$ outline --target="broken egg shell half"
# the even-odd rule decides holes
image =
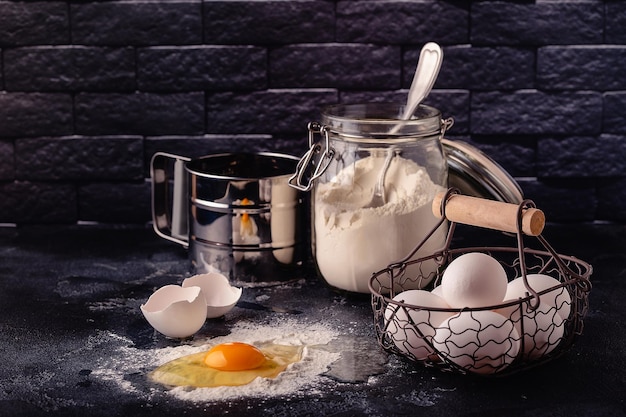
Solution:
[[[227,277],[219,273],[208,273],[204,274],[196,275],[185,279],[182,283],[183,288],[196,286],[201,288],[206,304],[206,318],[215,318],[223,316],[231,310],[240,298],[242,293],[241,288],[231,286]]]
[[[140,308],[149,324],[156,330],[166,336],[173,338],[186,338],[196,333],[203,325],[206,319],[206,304],[200,287],[194,286],[184,288],[177,285],[167,285],[160,288],[151,295],[145,304],[141,304]]]

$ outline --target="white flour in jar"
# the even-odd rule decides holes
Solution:
[[[393,158],[385,179],[386,204],[376,208],[363,208],[370,200],[385,157],[371,156],[362,159],[340,171],[330,182],[317,184],[314,199],[315,255],[317,265],[324,279],[333,287],[354,292],[369,293],[368,283],[372,274],[407,256],[418,243],[422,241],[438,221],[432,213],[431,204],[435,194],[445,189],[432,182],[426,170],[411,160],[397,156]],[[445,240],[446,228],[440,228],[417,253],[416,257],[429,255],[441,248]],[[422,274],[428,275],[436,269],[435,263],[423,264]],[[429,280],[423,280],[416,284],[422,288]]]

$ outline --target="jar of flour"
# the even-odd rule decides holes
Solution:
[[[372,274],[405,257],[425,238],[437,222],[431,211],[431,204],[435,194],[448,187],[448,167],[441,141],[444,131],[452,124],[452,120],[443,120],[439,110],[421,104],[409,121],[400,121],[405,105],[381,103],[331,105],[322,111],[321,122],[309,123],[309,150],[301,159],[296,172],[290,179],[290,185],[301,190],[311,190],[312,214],[312,253],[319,275],[332,287],[350,292],[369,293],[368,282]],[[415,255],[416,258],[429,255],[442,247],[446,237],[446,228],[440,228]],[[434,261],[431,270],[408,271],[407,275],[420,276],[414,281],[416,289],[424,287],[432,278],[437,266]],[[384,203],[371,207],[371,199],[386,162],[389,162],[383,182]]]

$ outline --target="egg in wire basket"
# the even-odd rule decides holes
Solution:
[[[375,330],[379,343],[384,349],[418,364],[448,372],[486,376],[505,376],[543,364],[564,354],[583,331],[583,321],[588,309],[588,296],[591,289],[589,278],[592,272],[592,266],[574,257],[559,255],[539,233],[536,237],[544,250],[524,247],[520,229],[516,247],[482,247],[450,248],[452,238],[448,239],[445,247],[429,256],[408,260],[410,256],[373,274],[369,284],[372,297]],[[499,302],[488,305],[467,307],[447,302],[441,285],[447,268],[456,260],[475,253],[484,254],[498,261],[507,276],[506,292]],[[403,288],[410,288],[411,281],[423,279],[419,276],[407,276],[407,270],[419,270],[421,263],[437,261],[440,266],[436,273],[428,296],[414,298]],[[454,234],[455,222],[450,222],[449,235]],[[439,228],[446,219],[442,217]],[[520,204],[519,213],[524,209]]]

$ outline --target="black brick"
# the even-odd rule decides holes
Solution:
[[[248,151],[253,152],[262,150],[267,151],[271,149],[272,139],[272,135],[204,135],[202,136],[168,136],[150,137],[146,138],[145,145],[146,166],[148,166],[151,158],[157,152],[164,152],[176,155],[192,158],[196,158],[214,153]]]
[[[578,179],[554,181],[530,179],[519,179],[518,182],[523,190],[525,198],[529,198],[535,202],[538,208],[544,211],[547,222],[587,222],[595,219],[598,202],[595,187],[593,180],[584,180]]]
[[[19,178],[30,180],[106,180],[139,179],[143,178],[143,145],[141,137],[73,137],[20,139],[16,141],[16,171]]]
[[[149,169],[151,158],[158,151],[191,158],[196,158],[215,153],[246,152],[269,152],[286,154],[300,157],[307,148],[306,125],[299,134],[289,138],[275,137],[271,135],[208,135],[187,137],[183,136],[173,136],[147,137],[145,143],[145,177],[150,177]]]
[[[0,222],[19,223],[75,223],[77,219],[77,200],[74,186],[61,183],[37,183],[22,181],[17,181],[0,185],[0,193],[3,197],[0,201]]]
[[[62,91],[67,90],[76,91],[80,90],[103,91],[135,90],[135,54],[133,48],[103,48],[72,46],[47,46],[42,47],[29,47],[6,50],[4,60],[6,89],[14,91]]]
[[[337,91],[330,89],[294,90],[273,90],[254,92],[249,94],[223,93],[212,94],[208,95],[207,112],[208,133],[291,133],[306,132],[306,127],[309,121],[318,120],[320,108],[327,104],[337,103]]]
[[[626,119],[624,109],[626,109],[626,93],[622,92],[616,92],[614,93],[606,93],[604,96],[604,117],[603,121],[604,131],[610,133],[626,133]]]
[[[335,45],[306,45],[286,46],[270,51],[270,87],[278,88],[330,87],[356,89],[395,89],[400,87],[401,81],[400,49],[396,47],[364,45]]]
[[[8,141],[0,141],[0,180],[13,180],[15,176],[14,161],[14,147],[12,142]]]
[[[203,105],[203,93],[156,94],[141,93],[133,94],[99,94],[81,93],[76,96],[76,133],[85,135],[132,134],[159,135],[174,134],[198,134],[203,133],[204,125]]]
[[[469,117],[470,95],[468,91],[456,90],[433,90],[423,102],[423,104],[432,106],[440,110],[444,119],[451,117],[454,119],[454,124],[449,133],[456,135],[469,132]],[[405,103],[407,99],[408,89],[388,92],[364,91],[348,91],[340,93],[341,102],[346,103],[365,103],[382,102]]]
[[[323,1],[204,1],[204,42],[215,44],[276,44],[318,42],[332,42],[334,38],[334,28],[335,18],[333,2]]]
[[[72,41],[78,44],[91,45],[177,45],[198,44],[202,43],[202,27],[201,2],[143,2],[107,1],[108,2],[78,3],[70,5],[72,24]]]
[[[469,27],[469,17],[467,6],[460,6],[451,2],[366,1],[338,1],[337,6],[337,42],[348,42],[398,44],[423,44],[431,40],[445,44],[466,43],[468,39]]]
[[[151,219],[151,195],[149,183],[143,181],[138,183],[96,183],[80,186],[78,190],[78,207],[79,213],[78,220],[114,223],[145,223]]]
[[[605,6],[606,8],[606,20],[605,39],[608,44],[626,44],[626,30],[623,29],[626,27],[626,4],[622,1],[616,1],[614,2],[607,2]]]
[[[63,135],[72,134],[72,97],[68,94],[40,93],[0,93],[0,137],[38,136],[45,135]]]
[[[351,104],[358,103],[405,103],[407,98],[408,90],[399,90],[382,91],[362,90],[355,91],[351,90],[340,91],[339,97],[341,103]]]
[[[259,89],[267,87],[267,54],[265,48],[233,46],[195,46],[191,47],[167,47],[141,48],[138,53],[138,80],[139,88],[144,91],[194,91],[209,89],[216,90],[224,90]]]
[[[574,89],[587,89],[604,91],[609,90],[621,90],[626,89],[626,47],[620,46],[552,46],[539,48],[537,62],[538,88],[563,90]]]
[[[67,4],[63,2],[25,2],[1,1],[0,6],[0,46],[39,45],[48,45],[63,44],[69,42],[70,37],[68,11]]]
[[[273,135],[270,141],[258,143],[259,150],[273,152],[277,152],[288,155],[292,155],[300,158],[309,148],[308,145],[308,132],[305,126],[295,133],[283,134],[277,134]]]
[[[599,44],[603,42],[604,20],[604,6],[599,2],[591,2],[523,3],[482,1],[473,3],[471,7],[471,43],[478,45],[510,45],[583,44]]]
[[[453,125],[447,133],[455,135],[464,134],[469,133],[470,122],[470,93],[465,90],[435,90],[424,100],[424,104],[430,105],[440,110],[444,119],[451,118],[455,121]]]
[[[465,140],[476,147],[502,167],[508,174],[514,177],[532,177],[536,176],[535,168],[536,154],[536,144],[534,140],[527,137],[505,136],[506,137],[498,136],[494,137],[487,137],[473,138],[473,140]]]
[[[189,156],[236,151],[272,151],[301,156],[307,147],[307,122],[320,120],[321,107],[338,102],[405,102],[422,44],[432,40],[444,46],[445,58],[434,90],[425,101],[456,121],[446,138],[471,142],[504,167],[547,212],[549,221],[626,221],[626,116],[626,1],[533,1],[347,0],[179,0],[36,1],[0,0],[0,222],[72,223],[78,220],[128,223],[149,221],[149,159],[157,149]]]
[[[626,172],[626,136],[602,135],[598,137],[585,137],[577,136],[558,139],[542,139],[538,141],[537,160],[538,177],[563,178],[594,177],[598,178],[620,176]]]
[[[626,223],[626,179],[621,178],[619,179],[612,179],[602,181],[598,188],[598,204],[597,219]]]
[[[473,94],[471,102],[471,133],[484,134],[600,134],[602,127],[602,96],[598,93],[591,92],[550,94],[531,90],[512,93],[488,92]]]
[[[463,46],[453,46],[444,48],[444,57],[441,69],[435,87],[440,88],[459,88],[476,90],[510,90],[530,88],[534,88],[535,76],[535,51],[527,48],[493,47],[473,47],[465,45]],[[419,56],[419,48],[405,52],[403,86],[408,88],[411,84]]]

